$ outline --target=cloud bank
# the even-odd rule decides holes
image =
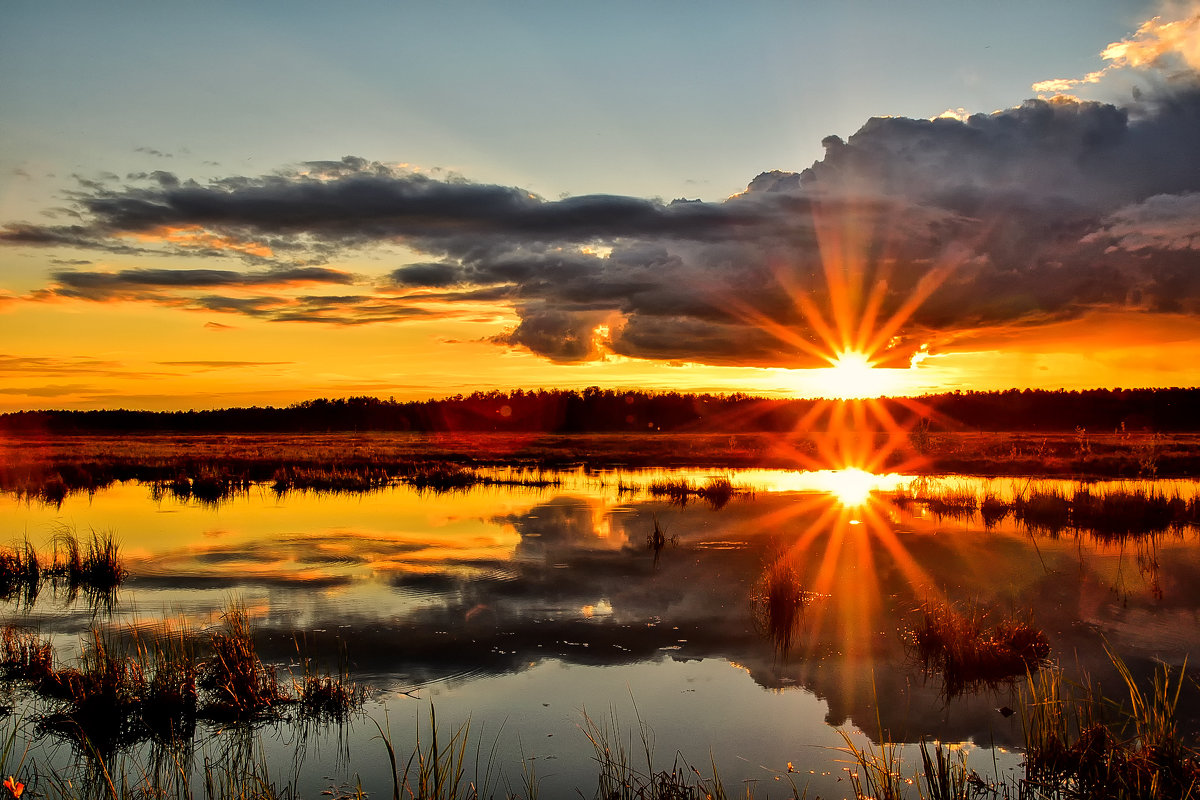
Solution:
[[[1200,97],[1189,18],[1176,27],[1154,20],[1127,42],[1109,45],[1110,67],[1171,67],[1157,88],[1122,106],[1061,96],[962,119],[872,118],[849,138],[826,137],[824,157],[801,172],[773,171],[753,177],[745,191],[720,203],[597,195],[548,200],[518,188],[422,173],[352,156],[259,176],[233,175],[203,183],[163,171],[82,182],[70,197],[75,217],[70,224],[13,223],[0,228],[0,243],[144,257],[237,259],[245,269],[55,269],[36,299],[135,300],[286,321],[356,324],[402,320],[463,304],[498,303],[515,310],[520,322],[494,339],[562,363],[621,356],[712,364],[811,367],[846,346],[868,350],[884,363],[903,364],[920,347],[977,327],[1039,324],[1114,309],[1185,313],[1200,309]],[[354,253],[403,245],[423,257],[370,279],[329,265]],[[301,285],[353,287],[350,292],[297,294]]]

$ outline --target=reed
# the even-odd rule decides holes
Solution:
[[[385,487],[392,483],[392,478],[386,470],[369,468],[360,469],[336,467],[319,468],[315,467],[288,467],[278,468],[271,479],[272,488],[278,495],[293,490],[306,490],[322,492],[358,492],[369,491]]]
[[[1149,687],[1140,686],[1123,660],[1109,649],[1108,654],[1123,681],[1127,701],[1104,696],[1090,684],[1070,686],[1056,669],[1029,681],[1026,690],[1024,724],[1026,743],[1025,787],[1041,796],[1061,798],[1112,798],[1118,800],[1129,798],[1192,798],[1200,791],[1200,754],[1181,740],[1177,724],[1177,705],[1184,682],[1183,669],[1175,673],[1164,664],[1154,676]]]
[[[974,513],[980,504],[974,489],[964,486],[951,485],[922,478],[898,487],[892,494],[891,499],[895,506],[905,508],[918,504],[923,505],[938,516],[945,517],[967,517]]]
[[[594,796],[600,800],[726,800],[730,797],[713,763],[711,777],[705,777],[678,752],[668,768],[659,768],[655,763],[653,730],[638,715],[638,741],[636,754],[632,731],[624,735],[615,711],[611,711],[607,720],[596,721],[584,710],[583,715],[583,732],[593,747],[593,758],[598,767],[597,786]],[[800,797],[795,787],[791,785],[791,798]],[[745,797],[752,797],[748,788]]]
[[[683,506],[692,498],[701,498],[716,510],[723,508],[736,496],[743,496],[751,494],[749,490],[735,485],[728,477],[720,476],[708,477],[703,485],[697,486],[685,478],[657,479],[647,484],[646,491],[650,496],[666,498],[671,503]]]
[[[232,603],[224,613],[222,627],[211,635],[209,640],[210,656],[202,663],[199,674],[199,684],[210,696],[205,708],[206,716],[239,720],[259,717],[290,699],[283,691],[279,683],[275,668],[265,665],[257,654],[247,612],[243,605]]]
[[[754,606],[754,617],[760,632],[770,638],[779,654],[784,655],[790,650],[794,636],[799,626],[806,598],[799,574],[787,555],[780,555],[768,565],[759,581],[759,586],[752,598]]]
[[[1045,635],[1029,620],[1010,614],[991,626],[987,613],[975,606],[962,611],[947,603],[928,602],[919,609],[919,620],[909,633],[910,639],[925,670],[942,674],[946,696],[953,697],[974,686],[996,684],[1037,670],[1051,650]]]

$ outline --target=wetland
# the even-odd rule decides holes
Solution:
[[[852,775],[864,773],[852,749],[895,745],[915,771],[922,741],[954,747],[988,782],[1014,782],[1024,775],[1029,681],[1044,672],[1122,692],[1122,669],[1147,682],[1165,665],[1181,671],[1200,638],[1200,552],[1197,548],[1199,482],[1187,477],[1114,479],[851,469],[727,465],[752,452],[765,465],[789,451],[755,436],[525,439],[332,434],[297,437],[231,436],[7,440],[1,539],[56,570],[55,545],[75,536],[83,553],[118,547],[120,579],[95,590],[70,591],[66,579],[8,593],[1,611],[8,630],[46,642],[60,671],[95,660],[96,642],[126,654],[167,632],[195,648],[200,667],[234,620],[281,688],[276,713],[246,715],[203,712],[187,729],[188,745],[165,759],[161,738],[140,735],[101,751],[43,721],[64,713],[63,702],[11,679],[4,686],[10,734],[24,772],[94,782],[96,757],[130,786],[174,781],[203,796],[217,775],[263,776],[301,796],[390,793],[395,785],[388,748],[403,762],[429,745],[434,717],[443,740],[469,740],[469,778],[498,796],[590,796],[604,793],[594,742],[608,736],[641,752],[644,735],[662,770],[684,759],[719,778],[730,795],[853,797]],[[971,673],[929,644],[963,632],[995,643],[1003,629],[1017,642],[1000,662]],[[348,713],[322,716],[295,703],[309,681],[357,693]],[[1200,709],[1190,675],[1174,711],[1182,740],[1194,744]],[[574,452],[576,461],[496,456],[522,447]],[[789,447],[819,457],[836,449],[817,443]],[[97,478],[78,487],[63,472]],[[662,457],[667,466],[645,466],[646,453]]]

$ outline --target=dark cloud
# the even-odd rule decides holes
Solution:
[[[274,319],[349,324],[400,320],[420,313],[414,293],[448,302],[508,302],[521,320],[493,340],[566,362],[618,355],[694,362],[797,366],[821,364],[820,356],[861,330],[877,332],[871,347],[902,363],[922,342],[978,325],[1037,324],[1112,308],[1192,312],[1200,310],[1196,224],[1200,175],[1200,91],[1192,81],[1176,82],[1125,107],[1066,98],[1028,101],[1016,108],[962,119],[873,118],[849,138],[826,137],[824,158],[801,172],[771,171],[752,179],[745,192],[722,202],[652,200],[603,194],[548,201],[519,188],[475,183],[456,176],[412,172],[353,156],[262,176],[231,176],[204,183],[163,172],[86,181],[70,196],[79,219],[72,225],[9,224],[0,230],[0,243],[104,250],[132,255],[148,252],[235,256],[274,267],[264,272],[186,270],[58,271],[51,292],[80,297],[124,296]],[[343,297],[183,297],[181,289],[270,286],[292,282],[351,283],[348,274],[314,265],[350,248],[385,247],[401,242],[429,258],[394,268],[380,285]]]
[[[119,292],[139,288],[193,288],[281,286],[311,283],[351,284],[354,276],[338,270],[312,267],[274,270],[256,273],[245,273],[227,270],[203,269],[133,269],[111,272],[62,270],[51,273],[60,286],[59,293],[102,299]]]
[[[451,286],[461,282],[463,277],[461,268],[456,264],[437,262],[439,263],[422,263],[410,264],[395,270],[391,274],[391,279],[397,286],[418,286],[440,288]]]

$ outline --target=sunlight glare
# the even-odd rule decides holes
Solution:
[[[846,469],[828,471],[826,479],[827,490],[835,497],[840,505],[845,508],[857,508],[866,504],[879,479],[876,475],[858,468],[844,468]]]
[[[830,368],[820,370],[819,384],[824,395],[836,399],[858,399],[878,397],[884,395],[894,387],[893,370],[877,368],[866,354],[856,351],[844,351],[832,360]]]

